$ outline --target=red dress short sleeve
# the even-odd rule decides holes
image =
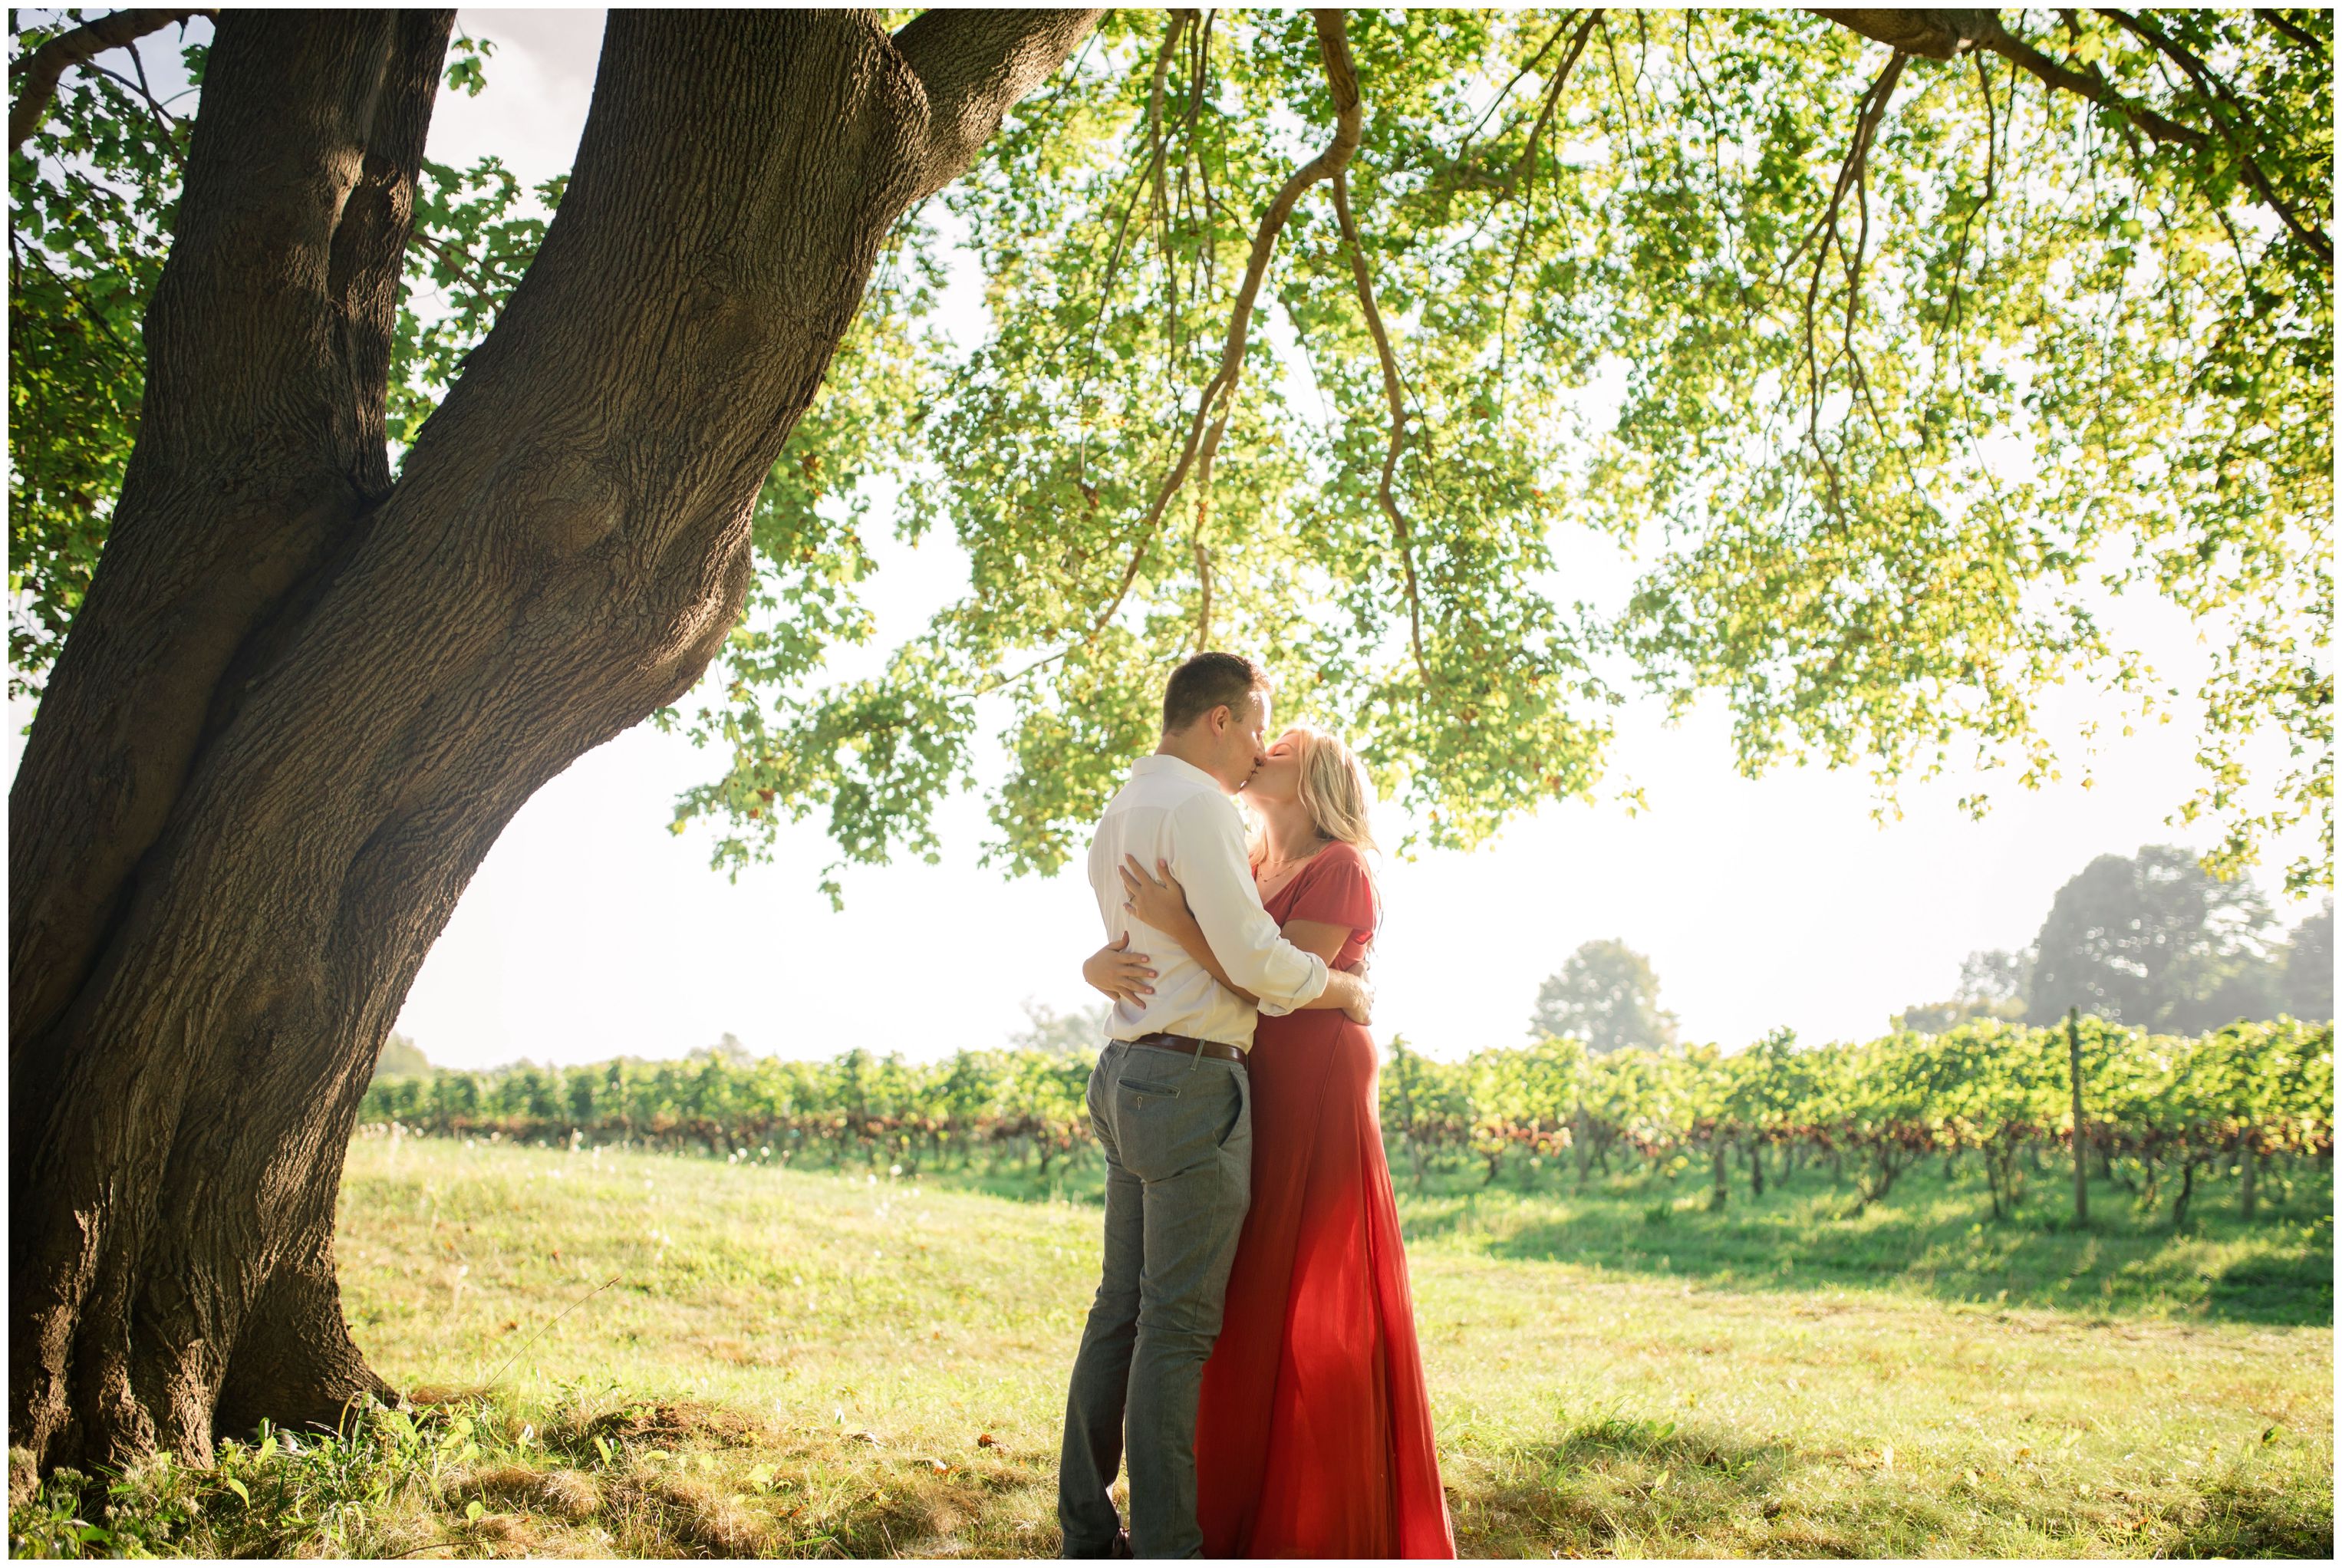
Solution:
[[[1345,967],[1356,962],[1377,924],[1378,910],[1370,872],[1360,851],[1347,843],[1336,843],[1320,851],[1300,873],[1283,904],[1280,921],[1304,920],[1351,927],[1352,936],[1336,956],[1335,967]]]

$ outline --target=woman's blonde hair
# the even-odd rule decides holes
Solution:
[[[1371,850],[1377,848],[1371,834],[1370,815],[1375,798],[1371,783],[1360,761],[1340,739],[1316,725],[1301,724],[1288,726],[1283,734],[1296,739],[1298,754],[1297,799],[1322,836]],[[1256,826],[1252,847],[1256,861],[1262,850]]]

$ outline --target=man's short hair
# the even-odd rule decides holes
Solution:
[[[1190,657],[1172,674],[1165,693],[1163,730],[1166,734],[1180,733],[1220,704],[1240,709],[1250,692],[1266,690],[1270,684],[1265,668],[1249,658],[1220,652],[1205,652]]]

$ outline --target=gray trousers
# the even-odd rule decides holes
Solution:
[[[1127,1446],[1131,1550],[1138,1557],[1199,1557],[1203,1544],[1196,1517],[1194,1449],[1201,1373],[1220,1329],[1225,1292],[1250,1195],[1251,1119],[1247,1071],[1241,1063],[1111,1041],[1101,1054],[1088,1084],[1088,1110],[1107,1164],[1103,1271],[1072,1373],[1060,1469],[1059,1512],[1066,1557],[1108,1556],[1120,1523],[1108,1492]]]

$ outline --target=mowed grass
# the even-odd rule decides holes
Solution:
[[[1402,1196],[1444,1479],[1464,1555],[2332,1556],[2331,1224],[2301,1192],[2248,1230],[2212,1217],[2186,1238],[2109,1212],[2101,1235],[1977,1224],[1957,1184],[1915,1183],[1859,1220],[1820,1181],[1709,1215],[1689,1179],[1672,1191],[1624,1181],[1582,1196],[1492,1190]],[[428,1411],[420,1436],[367,1438],[403,1466],[386,1483],[299,1479],[336,1461],[277,1455],[275,1491],[240,1453],[254,1506],[214,1497],[172,1550],[368,1555],[1054,1555],[1054,1473],[1066,1376],[1095,1279],[1100,1213],[1086,1200],[1019,1201],[910,1177],[780,1171],[698,1158],[364,1136],[351,1149],[338,1243],[345,1310],[373,1363]],[[2220,1280],[2257,1270],[2288,1306],[2240,1314]]]
[[[1886,1288],[1786,1288],[1776,1273],[1722,1280],[1711,1243],[1688,1279],[1666,1239],[1706,1216],[1671,1213],[1576,1263],[1556,1240],[1572,1200],[1497,1193],[1409,1200],[1413,1275],[1443,1467],[1463,1552],[1475,1555],[2331,1555],[2332,1324],[2317,1324],[2220,1322],[2203,1265],[2237,1245],[2284,1279],[2321,1250],[2297,1220],[2270,1217],[2266,1244],[2163,1238],[2177,1260],[2087,1260],[2090,1236],[2064,1237],[2074,1312],[1943,1299],[1949,1274],[1997,1292],[2026,1237],[1987,1225],[1972,1249],[1882,1272]],[[631,1506],[576,1518],[508,1495],[501,1504],[535,1552],[667,1553],[690,1548],[706,1503],[730,1506],[735,1545],[776,1553],[1054,1555],[1054,1469],[1066,1372],[1096,1276],[1099,1211],[1083,1202],[1017,1202],[879,1175],[782,1172],[679,1157],[365,1138],[351,1152],[340,1243],[345,1297],[360,1343],[400,1385],[494,1386],[505,1413],[541,1433],[665,1401],[672,1430],[617,1443],[586,1469]],[[1838,1221],[1826,1205],[1787,1227],[1812,1250],[1903,1257],[1865,1233],[1917,1223],[1901,1210]],[[674,1411],[723,1412],[696,1433]]]

